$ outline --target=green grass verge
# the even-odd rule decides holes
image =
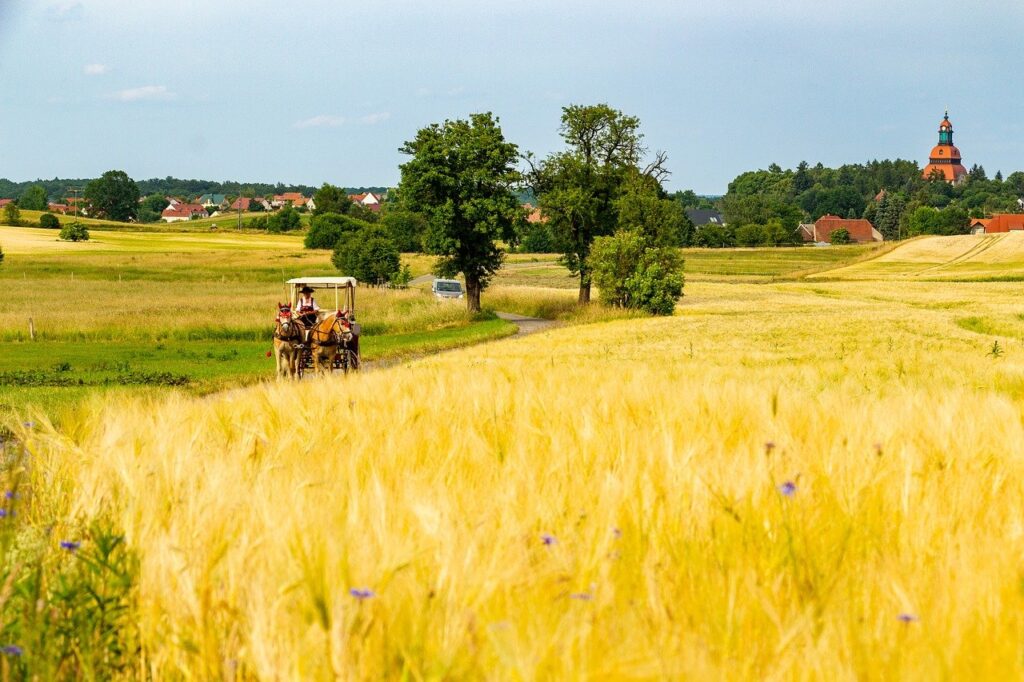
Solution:
[[[274,359],[266,356],[271,347],[271,340],[188,341],[177,338],[158,342],[78,342],[64,341],[10,342],[0,344],[0,421],[41,411],[57,422],[63,414],[92,397],[131,393],[155,393],[177,390],[199,395],[272,378],[275,371]],[[362,343],[362,358],[370,363],[425,354],[499,338],[516,333],[516,326],[499,318],[475,320],[467,324],[420,332],[364,336]]]

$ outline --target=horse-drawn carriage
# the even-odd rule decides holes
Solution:
[[[279,377],[302,377],[308,369],[323,373],[340,370],[346,373],[360,369],[359,345],[360,326],[355,319],[355,289],[358,281],[351,277],[300,277],[286,281],[287,304],[279,304],[274,335],[274,352],[277,359],[277,372]],[[311,301],[317,292],[333,293],[334,309],[324,307],[325,301],[319,301],[313,306],[303,306],[309,295]]]

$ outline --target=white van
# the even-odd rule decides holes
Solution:
[[[444,299],[462,299],[464,294],[461,282],[449,279],[434,279],[432,286],[432,292],[437,298]]]

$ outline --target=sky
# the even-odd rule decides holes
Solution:
[[[720,195],[737,174],[774,163],[791,168],[802,160],[829,165],[899,157],[925,163],[947,106],[966,165],[982,164],[990,174],[1024,169],[1024,94],[1018,74],[1024,61],[1024,4],[1018,0],[930,0],[632,0],[366,0],[273,1],[269,0],[0,0],[0,176],[15,180],[61,177],[94,177],[115,168],[136,178],[165,177],[359,186],[396,185],[403,156],[397,149],[424,125],[484,110],[498,115],[507,138],[539,157],[560,149],[559,118],[563,105],[605,103],[640,118],[647,148],[669,153],[667,189]]]

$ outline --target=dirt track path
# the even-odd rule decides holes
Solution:
[[[518,329],[516,336],[522,336],[538,332],[544,331],[558,325],[558,321],[539,318],[528,317],[512,313],[502,312],[497,312],[496,315],[500,318],[516,325]]]

